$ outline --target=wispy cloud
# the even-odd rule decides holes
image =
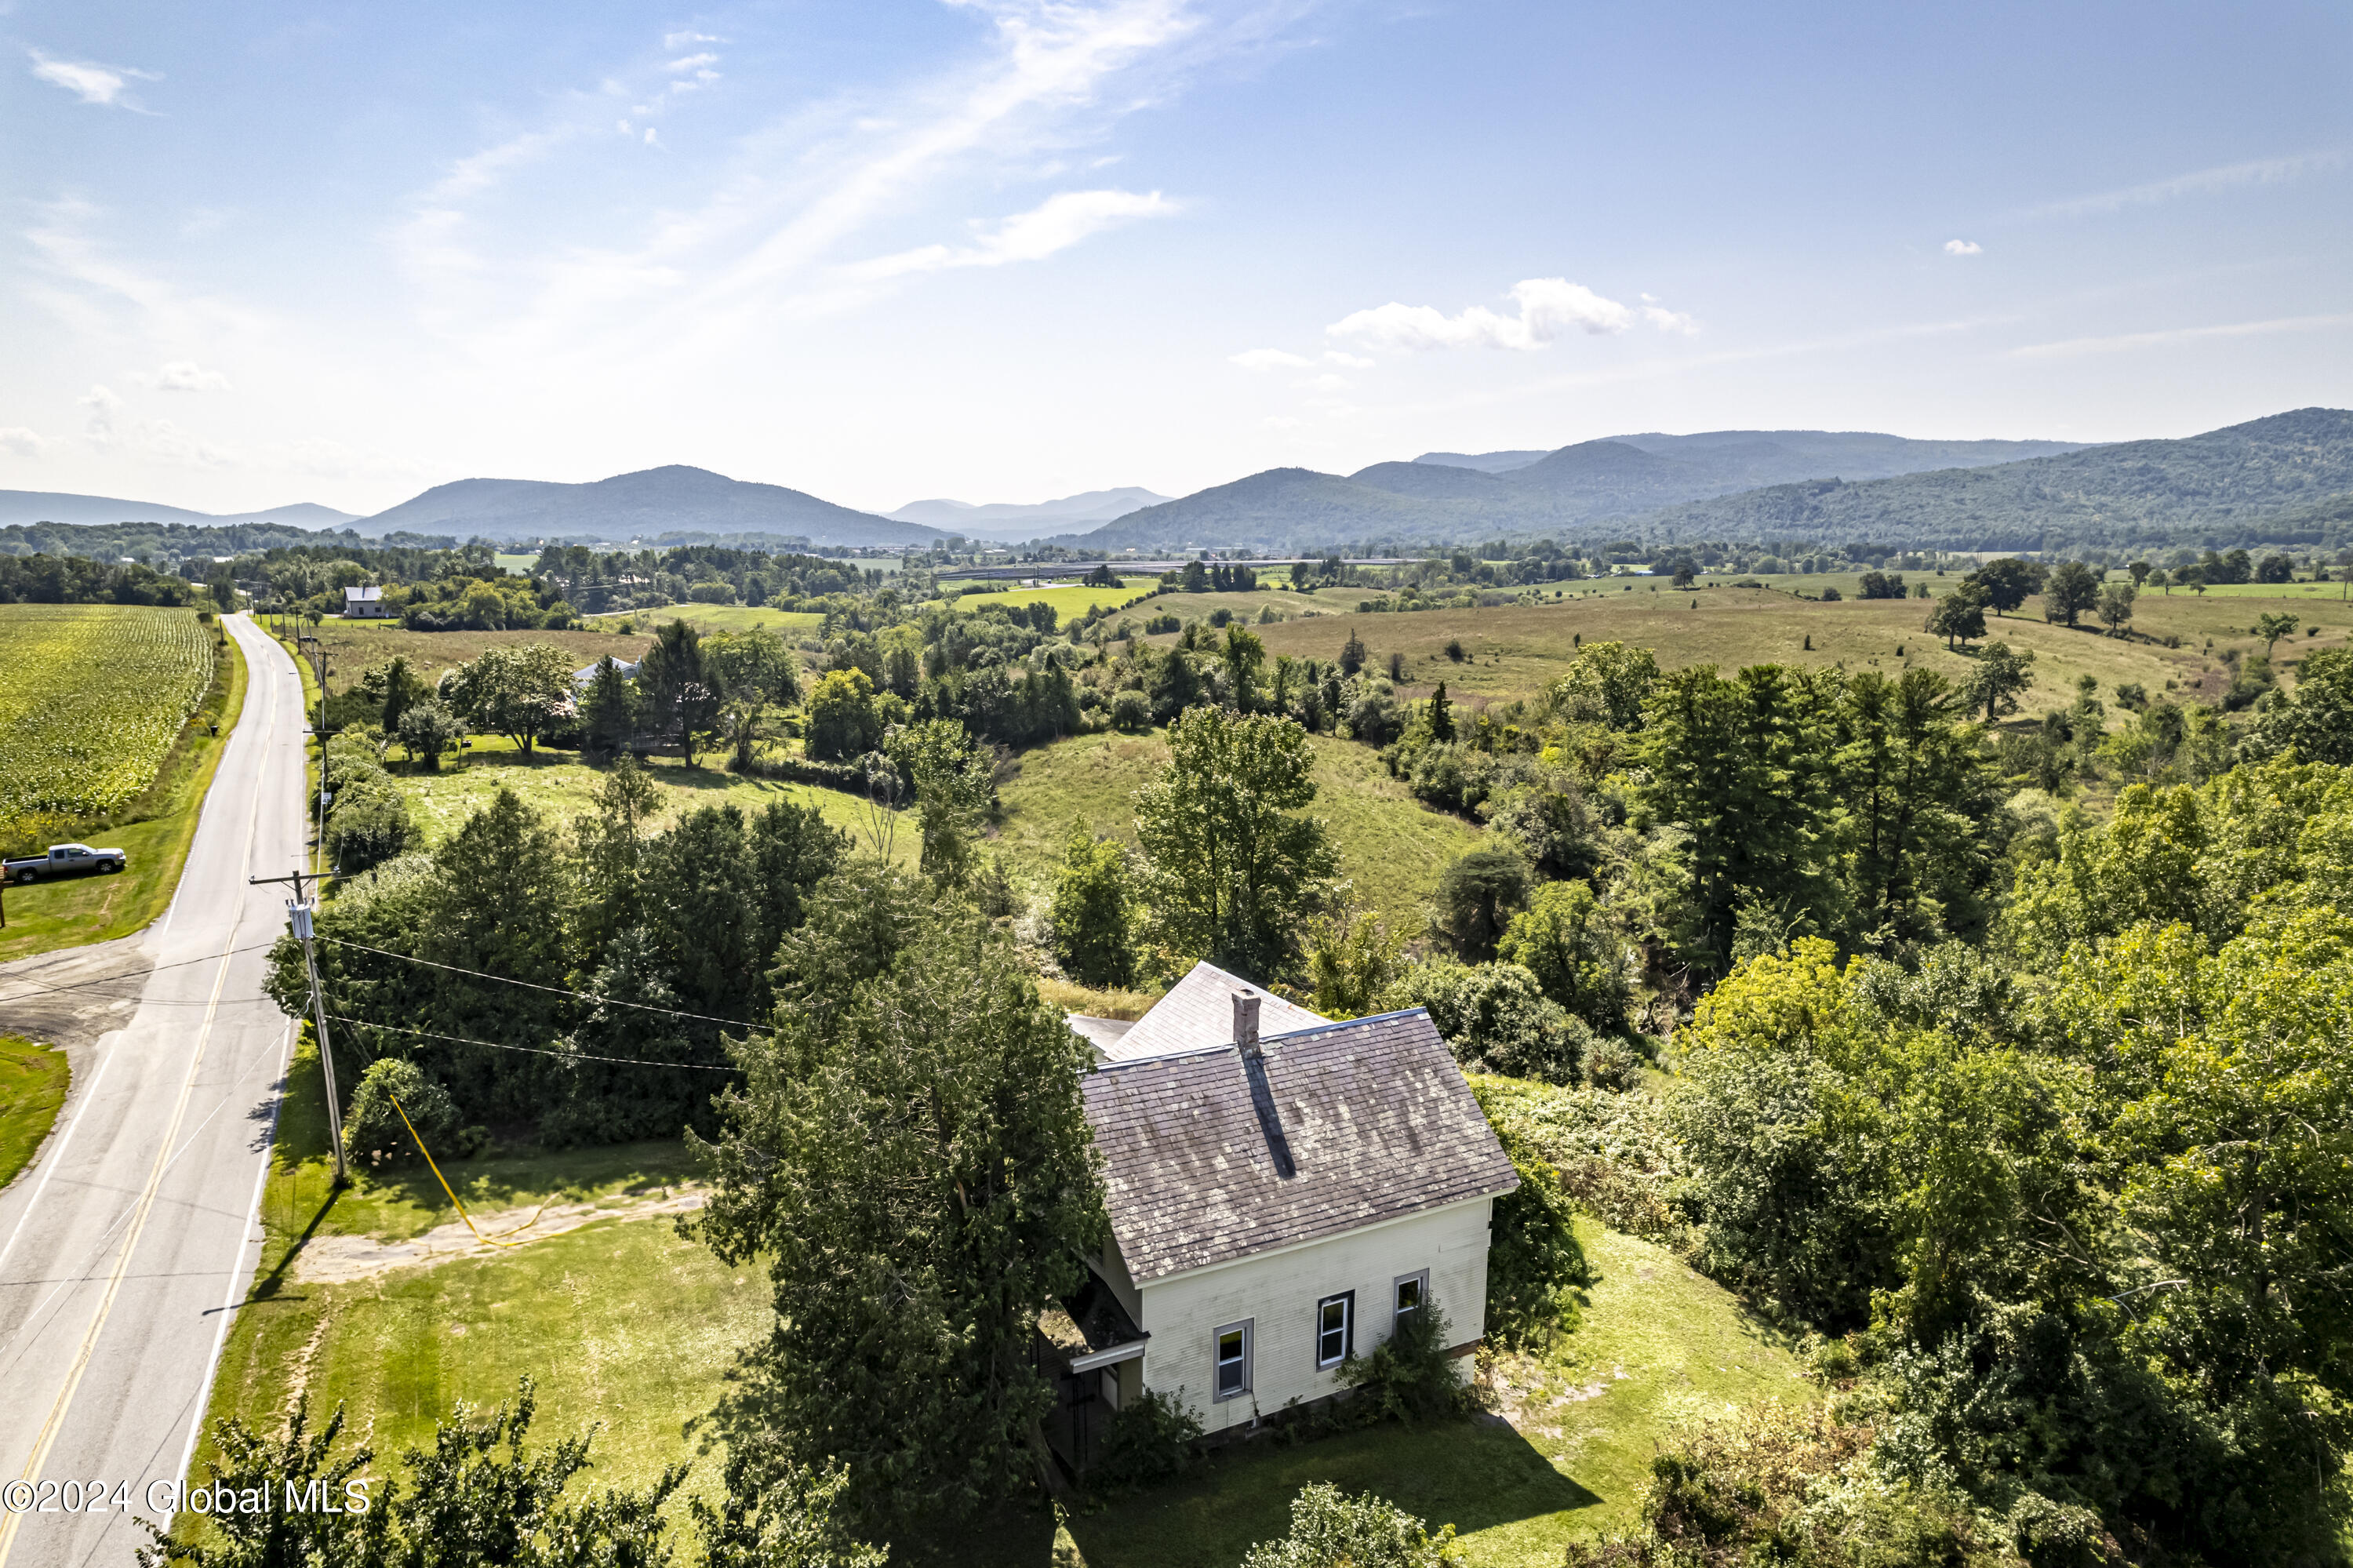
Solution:
[[[2349,151],[2336,149],[2212,167],[2155,181],[2028,207],[2020,216],[2027,217],[2074,217],[2113,214],[2130,207],[2157,205],[2187,196],[2216,194],[2243,187],[2282,184],[2347,166]]]
[[[1275,348],[1258,348],[1229,355],[1230,363],[1255,373],[1280,368],[1304,368],[1315,363],[1309,357]]]
[[[1975,256],[1982,252],[1982,246],[1977,242],[1957,238],[1946,241],[1943,248],[1945,254],[1957,257]]]
[[[2089,336],[2021,346],[2008,351],[2010,358],[2051,358],[2119,352],[2217,339],[2353,327],[2353,313],[2301,316],[2102,336]]]
[[[230,383],[225,373],[203,368],[195,360],[183,359],[167,362],[154,371],[133,371],[127,374],[135,385],[168,392],[200,392],[230,390]]]
[[[1508,316],[1476,304],[1451,316],[1431,306],[1393,302],[1352,313],[1324,329],[1329,337],[1398,349],[1419,351],[1480,346],[1524,353],[1541,348],[1570,332],[1606,336],[1628,332],[1641,319],[1664,331],[1689,333],[1697,329],[1693,318],[1651,302],[1632,308],[1562,278],[1523,280],[1508,292],[1517,313]]]
[[[124,95],[131,80],[160,80],[158,74],[127,67],[103,65],[96,62],[60,59],[36,49],[28,51],[34,77],[72,92],[86,105],[117,107],[146,112]]]
[[[1034,209],[1005,218],[993,232],[982,233],[972,245],[954,247],[935,244],[857,264],[844,270],[850,277],[877,280],[953,268],[1001,265],[1008,262],[1043,260],[1105,229],[1132,219],[1167,216],[1181,210],[1178,204],[1156,191],[1145,194],[1106,189],[1057,194]]]
[[[662,39],[663,47],[666,51],[673,51],[699,44],[714,44],[727,41],[716,36],[692,31],[679,31],[666,34]]]
[[[0,427],[0,451],[12,456],[31,458],[41,456],[57,444],[57,439],[45,436],[28,428],[20,427]]]

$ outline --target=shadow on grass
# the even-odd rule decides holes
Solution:
[[[1326,1480],[1350,1492],[1371,1491],[1424,1520],[1433,1531],[1450,1522],[1461,1534],[1577,1512],[1603,1501],[1601,1496],[1560,1472],[1513,1427],[1493,1417],[1421,1426],[1384,1425],[1285,1448],[1265,1440],[1221,1450],[1188,1480],[1092,1507],[1067,1523],[1088,1568],[1231,1568],[1253,1544],[1285,1533],[1292,1499],[1307,1484]],[[1572,1525],[1565,1520],[1559,1529],[1564,1542]]]

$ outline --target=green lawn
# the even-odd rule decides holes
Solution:
[[[509,1400],[521,1373],[537,1379],[543,1441],[601,1421],[589,1484],[640,1484],[705,1446],[693,1425],[717,1404],[733,1352],[763,1334],[769,1320],[768,1290],[758,1269],[727,1269],[661,1216],[597,1222],[486,1258],[403,1268],[348,1283],[322,1284],[293,1274],[290,1258],[300,1242],[334,1234],[403,1240],[456,1217],[432,1177],[422,1169],[332,1192],[317,1057],[306,1043],[294,1060],[262,1206],[266,1243],[255,1287],[228,1337],[209,1414],[269,1423],[296,1390],[308,1390],[315,1410],[344,1404],[351,1430],[372,1430],[382,1475],[405,1446],[427,1439],[453,1400]],[[443,1171],[470,1207],[483,1212],[551,1200],[608,1202],[693,1174],[681,1143],[659,1141],[548,1154],[529,1150],[448,1163]],[[701,1490],[716,1481],[716,1461],[700,1458],[691,1486]]]
[[[1001,593],[978,591],[997,585],[990,579],[951,580],[941,583],[942,589],[965,588],[957,608],[970,612],[990,605],[1008,606],[1044,603],[1053,607],[1060,621],[1069,621],[1084,614],[1092,606],[1114,610],[1141,599],[1157,587],[1158,578],[1148,577],[1124,577],[1120,589],[1077,586],[1043,589],[1011,588]],[[1073,573],[1070,579],[1075,584],[1078,574]]]
[[[1393,928],[1418,935],[1424,924],[1421,911],[1445,865],[1481,837],[1476,825],[1423,806],[1381,768],[1376,752],[1359,744],[1311,736],[1319,789],[1309,813],[1327,820],[1359,903],[1388,916]],[[1016,776],[1000,788],[1006,816],[987,851],[1002,850],[1017,873],[1042,880],[1059,861],[1071,823],[1084,821],[1094,830],[1134,842],[1133,795],[1168,763],[1167,748],[1158,733],[1133,736],[1108,733],[1070,738],[1018,755]]]
[[[439,773],[411,772],[399,763],[394,777],[411,800],[428,844],[452,833],[505,787],[560,823],[592,810],[605,771],[581,762],[575,753],[543,749],[525,756],[501,737],[477,736],[461,766],[447,761]],[[653,821],[656,828],[699,806],[733,802],[750,813],[778,799],[817,809],[824,819],[862,844],[872,844],[879,828],[891,841],[894,857],[911,862],[921,850],[911,830],[898,832],[899,812],[877,812],[862,799],[841,791],[793,783],[745,778],[708,767],[686,768],[679,758],[657,757],[646,763],[661,793],[662,803]]]
[[[589,624],[608,630],[626,621],[633,623],[638,636],[649,643],[651,631],[658,626],[682,620],[704,632],[740,631],[764,628],[776,632],[789,643],[815,634],[825,618],[818,612],[784,610],[765,606],[685,604],[608,614],[596,618]]]
[[[120,826],[90,831],[77,837],[100,847],[121,847],[126,853],[124,872],[8,887],[5,895],[6,925],[0,932],[0,961],[124,937],[147,926],[169,907],[191,846],[205,798],[242,708],[248,679],[245,659],[234,637],[227,640],[214,686],[183,730],[142,801],[155,814]]]
[[[1481,1420],[1430,1429],[1383,1427],[1286,1448],[1265,1441],[1220,1451],[1197,1478],[1083,1513],[1068,1523],[1069,1537],[1087,1568],[1231,1568],[1250,1543],[1282,1533],[1292,1496],[1313,1480],[1377,1492],[1436,1525],[1454,1523],[1472,1568],[1546,1568],[1558,1563],[1567,1540],[1630,1524],[1656,1449],[1680,1423],[1770,1397],[1799,1402],[1818,1396],[1795,1358],[1722,1289],[1658,1247],[1581,1221],[1577,1230],[1596,1277],[1577,1330],[1548,1361],[1504,1356],[1491,1368],[1508,1421]]]
[[[0,1034],[0,1189],[5,1189],[31,1161],[51,1128],[66,1097],[69,1080],[67,1053],[13,1035]]]

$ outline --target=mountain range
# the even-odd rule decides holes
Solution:
[[[1379,463],[1344,477],[1293,468],[1267,471],[1052,541],[1086,550],[1296,549],[1384,543],[1427,544],[1501,535],[1613,534],[1654,542],[1704,539],[1830,539],[1958,549],[2041,549],[2096,543],[2136,546],[2256,534],[2284,541],[2337,539],[2353,505],[2353,412],[2309,408],[2192,437],[2085,447],[2058,442],[1924,442],[1873,433],[1731,430],[1691,436],[1641,435],[1580,442],[1522,463],[1525,453],[1430,454],[1416,461]]]
[[[441,484],[357,524],[364,535],[403,531],[510,540],[562,537],[623,542],[680,534],[750,535],[803,538],[814,545],[881,546],[930,543],[944,536],[943,530],[849,509],[779,485],[733,480],[701,468],[671,465],[583,483],[473,478]]]
[[[1051,527],[1110,522],[1129,513],[1172,499],[1140,487],[1130,486],[1086,493],[1038,503],[975,503],[945,499],[915,501],[885,514],[892,520],[923,524],[973,537],[1025,541]]]
[[[353,514],[309,502],[250,512],[208,514],[157,503],[71,493],[0,490],[0,527],[47,523],[71,525],[109,524],[132,521],[216,527],[243,524],[281,524],[313,530],[340,526],[356,520]]]
[[[1930,441],[1872,433],[1799,431],[1718,431],[1689,436],[1640,435],[1583,441],[1546,453],[1425,454],[1412,462],[1380,462],[1344,477],[1295,469],[1272,470],[1134,514],[1085,535],[1083,547],[1167,549],[1206,546],[1307,546],[1377,539],[1431,540],[1486,535],[1576,531],[1682,503],[1778,484],[1855,474],[1862,478],[2041,458],[2081,450],[2067,443],[2042,441]]]
[[[916,501],[883,517],[795,491],[674,464],[586,483],[472,478],[441,485],[366,519],[309,503],[222,516],[104,497],[0,491],[0,528],[14,524],[261,524],[348,527],[360,534],[624,542],[892,546],[931,544],[949,535],[1024,541],[1060,528],[1048,542],[1082,551],[1161,553],[1208,547],[1278,551],[1460,542],[1496,536],[1627,537],[1655,543],[1705,539],[1863,541],[1913,548],[2040,550],[2096,545],[2353,542],[2353,412],[2306,408],[2190,437],[2087,446],[2054,441],[1936,441],[1865,432],[1728,430],[1686,435],[1645,433],[1584,441],[1548,451],[1430,452],[1340,475],[1297,468],[1271,469],[1170,501],[1137,487],[1092,492],[1031,505]]]

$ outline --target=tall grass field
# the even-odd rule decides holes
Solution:
[[[139,607],[16,604],[0,607],[0,842],[13,854],[29,847],[47,829],[121,812],[149,789],[184,726],[214,683],[216,656],[211,632],[190,609]]]

